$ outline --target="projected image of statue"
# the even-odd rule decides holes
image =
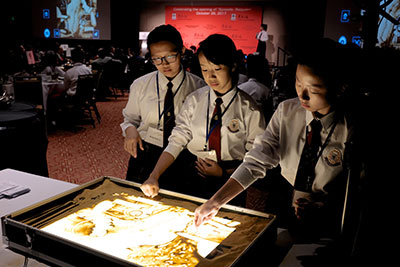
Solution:
[[[70,34],[69,25],[69,16],[67,13],[67,7],[70,1],[71,0],[58,0],[57,3],[56,8],[57,24],[57,28],[60,29],[61,34],[65,36]]]
[[[396,25],[391,21],[381,16],[380,19],[378,33],[378,44],[381,46],[393,47],[400,48],[400,25],[398,24]],[[396,0],[391,2],[386,6],[384,11],[390,16],[396,20],[400,19],[400,1]],[[382,0],[380,4],[384,3]]]
[[[59,20],[58,26],[62,37],[66,38],[70,37],[75,38],[86,38],[90,39],[93,37],[93,33],[97,24],[97,0],[59,0],[57,7],[57,17]]]

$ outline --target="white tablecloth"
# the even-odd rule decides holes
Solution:
[[[43,82],[42,83],[43,98],[44,108],[45,112],[47,109],[47,102],[48,96],[50,91],[56,90],[59,91],[63,91],[64,87],[64,82],[62,81],[57,80],[53,81],[49,81]]]
[[[42,83],[43,103],[43,107],[46,112],[47,108],[47,102],[48,96],[50,91],[56,90],[59,91],[64,89],[64,82],[60,80],[51,80],[49,81],[43,81]],[[3,91],[5,91],[10,95],[14,95],[14,85],[11,83],[6,83],[8,84],[3,84],[2,87]]]
[[[0,181],[5,182],[5,181],[20,185],[24,185],[32,190],[30,192],[12,199],[0,199],[0,217],[7,215],[19,210],[27,207],[76,187],[77,185],[53,179],[35,175],[10,169],[5,169],[0,171]],[[0,266],[23,266],[24,261],[24,257],[9,250],[7,250],[4,244],[0,244]],[[28,266],[46,266],[34,260],[30,260]],[[0,233],[1,231],[1,223],[0,225]]]

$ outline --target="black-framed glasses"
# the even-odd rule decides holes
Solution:
[[[176,55],[170,55],[162,57],[152,58],[151,59],[152,63],[155,65],[161,65],[163,62],[164,61],[167,63],[174,63],[176,61],[179,54],[179,53],[174,54]]]

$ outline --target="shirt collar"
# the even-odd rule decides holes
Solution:
[[[331,112],[323,117],[319,119],[320,118],[315,118],[315,117],[312,112],[308,111],[306,111],[306,125],[308,126],[314,118],[321,121],[322,126],[326,132],[332,125],[333,125],[335,116],[335,112]]]
[[[184,77],[184,73],[182,65],[180,71],[174,78],[171,82],[173,83],[173,87],[172,90],[174,93],[176,89],[177,90],[178,87]],[[158,70],[159,82],[160,90],[167,90],[167,85],[170,81],[166,76],[159,71]]]
[[[234,87],[234,88],[225,94],[221,97],[223,101],[222,106],[224,106],[228,105],[228,104],[234,96],[237,90],[238,90],[237,87]],[[210,97],[210,103],[213,103],[210,105],[214,105],[215,103],[216,98],[218,97],[215,92],[211,87],[210,89],[211,92]]]

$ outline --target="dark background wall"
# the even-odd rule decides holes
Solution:
[[[34,5],[35,0],[22,0],[18,1],[7,1],[7,3],[4,7],[0,9],[0,29],[3,36],[2,38],[2,47],[12,47],[21,43],[30,43],[34,44],[39,42],[44,43],[51,43],[55,41],[54,39],[44,40],[46,39],[35,39],[32,35],[32,5]],[[139,29],[139,20],[142,1],[116,0],[111,0],[111,4],[110,8],[111,12],[111,41],[87,40],[74,40],[66,39],[57,41],[70,44],[81,43],[86,43],[90,44],[91,42],[98,43],[116,43],[123,46],[128,45],[135,45],[137,41]]]
[[[268,1],[240,1],[241,4],[246,3],[262,6],[264,9],[270,7],[276,7],[281,10],[288,32],[290,42],[294,44],[302,41],[306,39],[310,36],[323,36],[325,13],[325,7],[326,0],[270,0]],[[143,6],[155,4],[161,2],[174,4],[172,1],[153,1],[149,0],[145,1],[111,0],[111,42],[123,45],[138,46],[138,38],[140,15]],[[32,16],[31,11],[34,0],[21,0],[19,1],[8,1],[7,6],[0,11],[0,29],[3,34],[2,43],[6,46],[14,45],[23,42],[27,42],[31,41],[35,42],[44,40],[35,40],[32,35]],[[184,5],[197,4],[197,2],[189,1],[179,1],[175,4]],[[219,5],[220,1],[206,1],[210,4]],[[74,43],[74,40],[65,40],[65,43]],[[235,5],[237,1],[230,1],[230,4]],[[102,42],[97,40],[88,42]]]

